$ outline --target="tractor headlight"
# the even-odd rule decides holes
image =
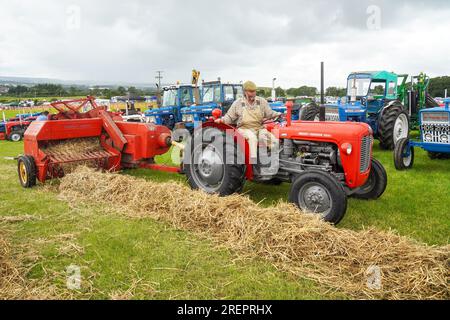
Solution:
[[[183,115],[182,117],[182,121],[185,122],[194,122],[194,118],[193,115],[189,115],[189,114],[187,115]]]
[[[156,117],[154,116],[150,116],[148,117],[147,118],[147,122],[150,123],[156,123]]]
[[[345,143],[343,144],[342,144],[341,148],[342,152],[348,155],[351,155],[353,150],[353,146],[349,143]]]
[[[441,141],[444,143],[448,143],[449,140],[448,135],[445,134],[441,136]]]
[[[433,139],[431,134],[425,134],[424,138],[426,142],[432,142]]]

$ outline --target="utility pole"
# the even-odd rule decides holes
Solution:
[[[157,100],[158,106],[161,106],[161,80],[163,79],[162,75],[163,71],[156,71],[157,75],[155,78],[156,78],[158,82],[157,95]]]

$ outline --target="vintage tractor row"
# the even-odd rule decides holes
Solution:
[[[415,154],[414,149],[416,147],[421,148],[428,152],[429,157],[432,159],[450,159],[450,99],[445,99],[445,108],[439,107],[421,110],[419,113],[420,137],[420,141],[415,141],[408,138],[401,139],[397,144],[394,151],[394,162],[397,170],[403,170],[412,168],[414,164],[414,158]]]
[[[173,130],[176,124],[182,122],[182,118],[181,109],[200,103],[199,97],[196,100],[195,90],[198,90],[195,85],[189,84],[183,85],[176,85],[163,88],[163,96],[161,108],[147,110],[145,114],[147,122],[167,127],[171,130]]]
[[[266,127],[275,137],[282,149],[268,152],[272,161],[266,165],[262,156],[256,165],[250,163],[248,143],[234,127],[216,124],[212,121],[205,122],[192,134],[185,135],[189,141],[185,148],[182,167],[171,167],[156,165],[154,160],[155,156],[167,153],[172,145],[179,145],[177,131],[173,137],[167,127],[146,123],[136,123],[122,122],[120,116],[109,113],[106,109],[95,105],[95,101],[89,98],[83,101],[58,104],[59,113],[49,121],[32,123],[25,133],[24,154],[18,160],[19,180],[23,187],[33,187],[37,180],[44,182],[48,179],[63,177],[64,173],[64,164],[89,161],[106,170],[116,170],[139,167],[172,172],[185,172],[191,187],[224,196],[242,191],[245,181],[267,182],[292,182],[289,200],[303,210],[318,214],[328,221],[338,223],[344,216],[347,206],[347,195],[365,199],[377,199],[385,191],[387,180],[386,172],[380,163],[372,158],[373,137],[369,126],[362,123],[323,123],[292,121],[292,104],[288,104],[287,121],[282,123],[267,123]],[[55,152],[50,146],[75,139],[97,138],[102,149],[95,152]],[[80,105],[94,104],[93,110],[82,113],[78,112]],[[219,109],[212,112],[216,118],[223,112]],[[62,106],[71,109],[63,111]]]
[[[418,112],[422,109],[439,106],[427,92],[430,78],[423,74],[411,78],[410,85],[407,81],[409,75],[398,75],[394,73],[385,71],[378,71],[374,72],[356,72],[349,75],[347,82],[347,96],[344,102],[340,101],[336,104],[326,104],[326,121],[345,121],[364,122],[370,125],[376,138],[380,141],[381,148],[392,150],[398,141],[408,137],[411,126],[416,126]],[[302,120],[314,121],[318,119],[319,109],[318,105],[309,105],[302,113]]]
[[[244,96],[242,84],[223,84],[220,79],[218,81],[208,82],[203,82],[201,88],[201,103],[186,107],[181,109],[182,118],[181,121],[188,130],[192,132],[196,128],[204,122],[211,118],[213,110],[219,109],[225,114],[229,109],[234,101]]]

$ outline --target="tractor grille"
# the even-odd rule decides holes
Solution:
[[[439,144],[450,145],[450,126],[447,124],[425,124],[421,126],[422,134],[422,141],[428,143],[435,143]]]
[[[370,168],[371,157],[371,149],[373,140],[372,136],[366,136],[362,138],[361,144],[361,148],[360,169],[360,173],[368,172],[366,171]]]
[[[327,106],[325,117],[326,121],[334,121],[339,122],[340,120],[339,114],[339,110],[336,108],[328,108]]]

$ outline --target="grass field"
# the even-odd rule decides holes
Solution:
[[[194,299],[313,299],[348,298],[338,293],[326,292],[316,283],[280,272],[266,262],[253,260],[238,260],[232,252],[215,248],[211,243],[149,219],[133,220],[117,215],[106,215],[102,208],[71,208],[67,203],[59,201],[54,187],[40,186],[32,190],[24,190],[18,185],[15,162],[4,158],[18,155],[22,152],[23,144],[0,141],[0,218],[29,215],[39,218],[11,224],[0,223],[0,227],[7,229],[16,254],[38,257],[30,260],[29,279],[54,283],[64,293],[66,277],[65,268],[72,264],[82,266],[83,290],[73,293],[75,298],[105,298]],[[399,233],[429,244],[444,245],[449,243],[450,225],[450,161],[430,161],[424,151],[418,150],[414,169],[407,172],[398,172],[393,168],[392,153],[382,152],[375,146],[375,155],[386,167],[389,177],[389,186],[384,196],[377,201],[368,202],[350,199],[347,215],[338,228],[360,229],[371,225],[383,229],[394,229]],[[277,187],[247,183],[245,190],[253,200],[266,207],[277,201],[286,199],[289,188],[287,184]],[[140,170],[134,170],[123,173],[159,181],[172,179],[183,181],[183,176]]]

